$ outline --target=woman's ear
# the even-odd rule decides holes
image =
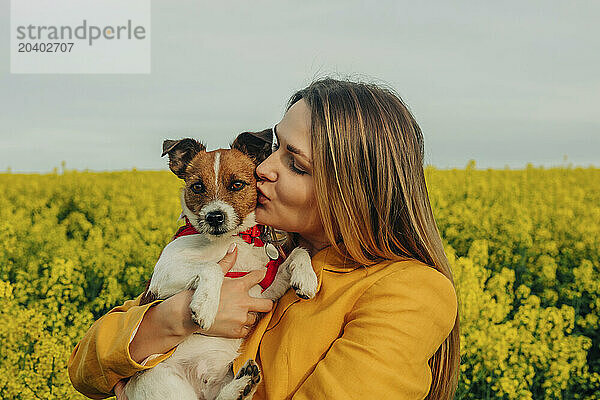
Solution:
[[[179,140],[170,140],[168,139],[163,142],[163,151],[161,157],[162,157],[168,154],[169,158],[169,166],[172,172],[180,178],[184,179],[186,169],[190,161],[200,152],[206,150],[205,145],[191,138],[186,138]]]
[[[263,161],[271,154],[272,148],[273,132],[271,128],[258,132],[246,132],[240,133],[230,146],[232,149],[236,149],[246,154],[252,158],[257,166],[259,164]]]

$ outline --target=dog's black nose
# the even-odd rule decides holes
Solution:
[[[206,220],[208,224],[214,227],[217,227],[223,223],[225,219],[225,216],[223,212],[219,211],[211,211],[213,212],[209,212],[206,216]]]

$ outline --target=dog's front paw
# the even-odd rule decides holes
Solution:
[[[215,320],[218,309],[220,297],[220,290],[222,285],[223,277],[222,271],[216,263],[215,266],[207,265],[195,280],[197,283],[190,305],[191,315],[192,320],[203,330],[210,329]]]
[[[206,290],[206,288],[199,287],[195,291],[190,304],[191,315],[192,319],[201,329],[205,330],[210,329],[216,317],[219,303],[219,292],[215,295],[214,291]]]
[[[297,248],[292,252],[294,257],[290,264],[291,275],[290,280],[290,285],[295,291],[300,298],[307,299],[313,298],[316,294],[318,285],[318,279],[313,269],[310,256],[306,250],[299,248]]]

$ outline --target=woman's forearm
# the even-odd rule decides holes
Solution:
[[[192,291],[184,291],[172,297],[149,308],[142,320],[134,337],[129,345],[129,349],[131,357],[134,361],[141,363],[144,359],[153,354],[160,354],[165,353],[179,344],[187,337],[197,330],[198,326],[194,324],[189,317],[189,304],[192,295]]]

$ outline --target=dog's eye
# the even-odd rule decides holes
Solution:
[[[198,182],[191,185],[190,188],[194,193],[199,194],[203,193],[205,190],[205,186],[200,182]]]
[[[228,189],[234,191],[238,191],[242,189],[246,186],[246,183],[242,181],[233,181],[235,182],[231,183]]]

